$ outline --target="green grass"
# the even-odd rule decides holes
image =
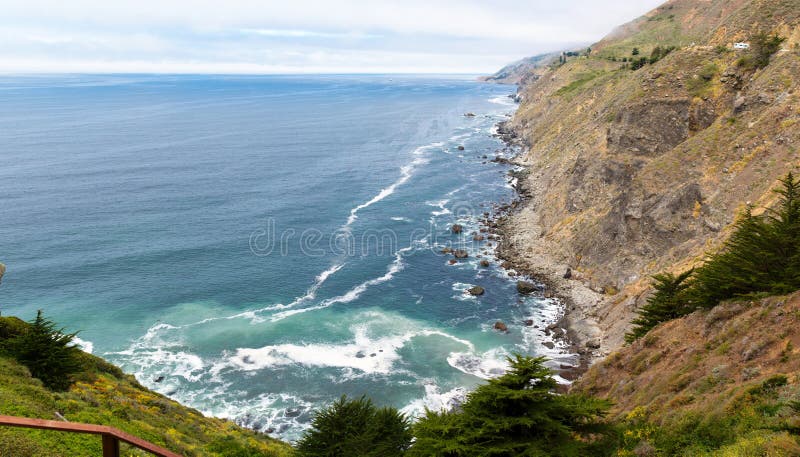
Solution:
[[[568,98],[576,94],[579,90],[605,72],[599,71],[591,71],[578,75],[577,79],[562,87],[555,92],[555,95]]]
[[[292,454],[288,444],[240,427],[229,421],[203,416],[200,412],[184,406],[142,386],[131,376],[123,374],[120,369],[90,354],[81,353],[81,362],[84,368],[70,389],[64,393],[47,390],[39,380],[31,377],[28,369],[7,356],[0,356],[0,414],[57,420],[56,411],[70,421],[112,426],[186,456],[245,456],[284,457]],[[101,455],[101,443],[97,436],[50,431],[0,427],[0,456],[53,457],[93,457]],[[0,341],[8,336],[8,331],[21,328],[26,324],[14,318],[0,318]],[[123,445],[123,456],[149,455]]]

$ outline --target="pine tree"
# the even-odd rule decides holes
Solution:
[[[699,306],[710,307],[716,306],[722,300],[762,293],[771,294],[785,294],[800,289],[800,184],[790,172],[781,182],[783,187],[775,190],[780,196],[778,208],[767,209],[763,215],[754,216],[750,207],[735,224],[734,232],[718,254],[710,256],[702,267],[697,270],[693,287],[689,294],[692,300]]]
[[[625,342],[631,343],[643,336],[660,323],[681,317],[693,311],[687,299],[685,292],[691,285],[689,280],[694,270],[690,270],[677,276],[670,273],[659,274],[654,276],[652,285],[656,292],[647,299],[647,304],[636,312],[640,315],[632,323],[635,327],[625,335]]]
[[[10,355],[29,368],[32,376],[41,380],[45,386],[53,390],[67,390],[71,384],[71,375],[79,371],[81,367],[78,356],[79,351],[72,343],[76,333],[64,333],[64,329],[57,329],[54,323],[44,317],[40,309],[36,317],[25,331],[7,342],[6,348]]]
[[[308,457],[348,457],[352,456],[375,457],[387,457],[402,456],[410,445],[412,437],[409,420],[394,408],[378,408],[366,397],[350,400],[343,396],[329,407],[317,413],[312,422],[312,427],[301,439],[296,446],[299,456]]]
[[[590,445],[584,438],[590,433],[601,434],[609,430],[600,420],[610,406],[608,402],[576,394],[560,395],[553,392],[557,384],[548,368],[544,366],[544,358],[533,358],[518,355],[508,360],[511,366],[506,374],[479,387],[469,395],[459,411],[445,412],[427,411],[414,427],[416,441],[406,455],[413,456],[480,457],[497,456],[575,456],[592,455]]]

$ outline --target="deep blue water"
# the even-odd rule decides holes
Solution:
[[[240,423],[290,439],[296,438],[317,408],[343,395],[369,394],[378,404],[392,404],[410,413],[445,406],[482,380],[502,372],[505,356],[511,352],[544,353],[540,330],[524,326],[524,319],[546,322],[555,318],[555,304],[544,299],[517,297],[513,283],[488,255],[489,243],[471,241],[479,216],[496,202],[512,200],[506,165],[487,162],[503,145],[491,134],[494,125],[513,111],[510,86],[479,84],[471,78],[390,76],[219,77],[215,76],[117,76],[0,77],[0,260],[9,266],[0,291],[1,312],[30,319],[38,308],[79,335],[86,348],[122,366],[144,384],[207,413],[236,419]],[[439,250],[448,245],[468,248],[471,257],[454,265]],[[482,285],[487,293],[478,299],[464,294],[466,287]],[[456,221],[466,226],[462,236],[452,235],[448,229]],[[498,319],[509,324],[508,335],[491,329]],[[489,269],[479,267],[479,254],[493,261]]]

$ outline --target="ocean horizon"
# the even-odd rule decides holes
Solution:
[[[497,137],[496,126],[515,112],[514,87],[481,83],[472,75],[349,74],[299,75],[0,75],[0,136],[5,140],[0,159],[0,187],[4,200],[0,233],[0,254],[8,267],[0,292],[0,312],[29,319],[39,310],[77,335],[81,347],[120,366],[146,386],[196,409],[292,441],[308,427],[314,411],[342,396],[370,396],[377,404],[395,406],[410,415],[456,405],[474,386],[505,371],[506,357],[514,353],[548,355],[553,365],[572,362],[561,343],[545,338],[544,328],[557,319],[560,308],[554,299],[517,294],[515,283],[492,254],[497,242],[487,238],[480,221],[516,199],[508,161],[516,152]],[[455,261],[447,249],[465,250],[469,257]],[[477,297],[467,291],[476,285],[486,290]],[[508,333],[493,328],[499,320],[507,325]],[[454,223],[464,227],[458,235],[451,230]]]

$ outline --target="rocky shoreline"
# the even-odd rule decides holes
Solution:
[[[536,213],[538,189],[530,188],[531,180],[526,178],[531,170],[518,159],[524,151],[525,146],[517,134],[509,127],[507,122],[500,122],[497,128],[497,136],[512,150],[518,153],[511,159],[502,159],[518,167],[510,172],[518,198],[511,203],[499,207],[498,217],[487,221],[487,225],[499,240],[495,253],[502,262],[502,267],[512,275],[526,276],[544,285],[544,297],[556,297],[562,305],[561,317],[556,323],[547,327],[545,333],[567,344],[569,354],[578,354],[578,366],[561,365],[558,370],[559,376],[571,381],[581,376],[591,364],[606,355],[601,349],[602,333],[593,314],[604,296],[583,284],[578,273],[552,255],[553,246],[541,234]]]

